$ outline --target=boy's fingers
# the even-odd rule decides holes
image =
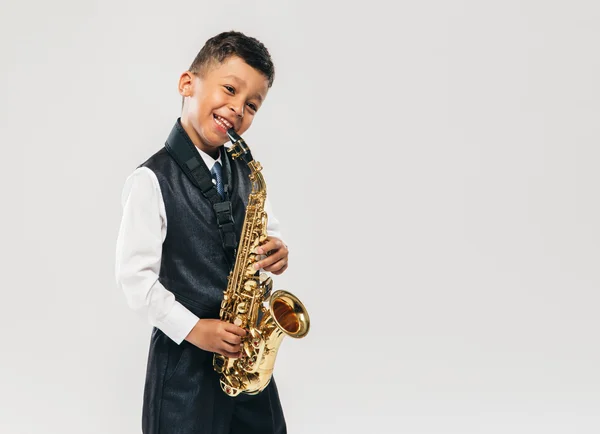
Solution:
[[[273,239],[268,239],[265,243],[260,246],[256,250],[258,254],[266,254],[270,251],[274,249],[275,244],[275,240]]]
[[[226,341],[222,341],[219,346],[219,350],[218,352],[228,357],[235,358],[240,358],[242,351],[242,344],[233,344]]]
[[[270,256],[269,256],[262,260],[257,262],[255,265],[255,269],[259,269],[262,268],[268,271],[270,271],[266,268],[278,262],[287,256],[287,253],[283,251],[278,251],[278,252]]]
[[[241,337],[235,334],[227,332],[226,335],[223,340],[228,343],[232,345],[238,345],[238,347],[241,343]]]
[[[225,322],[225,331],[234,334],[238,336],[242,336],[242,337],[246,335],[246,331],[242,328],[230,323]]]
[[[257,253],[260,254],[266,254],[271,251],[274,250],[278,250],[284,247],[284,243],[280,240],[277,238],[268,238],[266,243],[265,243],[257,248]]]
[[[265,271],[276,273],[282,269],[287,265],[287,261],[285,259],[281,259],[272,265],[267,267],[263,267]]]
[[[282,274],[288,267],[288,266],[287,262],[282,268],[276,271],[271,271],[273,274],[278,275]]]
[[[236,345],[225,342],[223,342],[221,346],[222,350],[226,351],[230,353],[235,354],[240,353],[241,349],[241,346],[238,344]]]

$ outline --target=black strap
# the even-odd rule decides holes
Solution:
[[[225,195],[225,200],[221,198],[213,183],[209,170],[183,128],[178,119],[165,144],[165,148],[194,185],[200,189],[202,193],[211,203],[215,213],[224,249],[230,266],[234,264],[237,248],[237,241],[231,203],[229,199],[229,176],[224,173]],[[227,158],[224,152],[221,156],[223,160]]]

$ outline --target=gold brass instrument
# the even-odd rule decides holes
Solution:
[[[228,277],[228,283],[221,306],[220,315],[221,320],[232,323],[247,330],[247,335],[243,338],[241,357],[234,359],[216,353],[213,358],[213,367],[220,375],[220,386],[226,394],[233,397],[241,393],[253,395],[262,391],[271,381],[276,355],[284,337],[302,338],[308,333],[310,322],[308,312],[298,298],[286,291],[280,290],[271,293],[272,279],[264,273],[258,273],[253,264],[259,260],[256,250],[267,238],[267,215],[264,208],[266,197],[266,184],[261,172],[262,168],[259,162],[253,160],[251,153],[246,142],[231,128],[227,133],[233,145],[228,151],[234,159],[240,158],[249,166],[252,189],[249,197],[234,266]]]

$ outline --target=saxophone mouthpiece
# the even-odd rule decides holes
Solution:
[[[233,128],[231,128],[227,130],[227,134],[229,138],[232,143],[236,143],[238,141],[243,139],[237,134]]]
[[[233,158],[242,158],[247,164],[254,159],[253,158],[249,148],[243,139],[237,134],[233,128],[227,130],[228,136],[233,145],[230,149],[231,154]]]

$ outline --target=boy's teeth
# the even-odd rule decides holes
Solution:
[[[227,129],[232,128],[232,126],[228,121],[223,118],[219,116],[216,116],[216,118],[217,122],[221,124],[223,126],[227,128]]]

